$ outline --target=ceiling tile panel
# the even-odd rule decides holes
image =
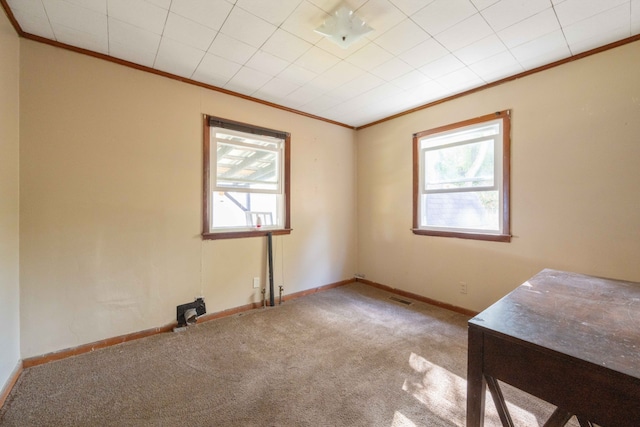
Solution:
[[[502,79],[511,75],[523,72],[524,70],[517,60],[513,56],[510,52],[505,51],[503,52],[475,63],[469,66],[470,69],[483,80],[488,83]]]
[[[449,54],[422,67],[418,70],[432,79],[436,79],[442,76],[455,71],[459,69],[464,68],[464,64],[452,54]]]
[[[391,0],[391,4],[392,3],[406,15],[409,16],[417,12],[421,9],[425,7],[435,0]]]
[[[399,56],[400,58],[407,63],[415,68],[419,68],[427,64],[445,56],[451,52],[446,49],[435,39],[431,38]]]
[[[11,8],[11,10],[15,12],[18,11],[41,18],[46,18],[46,14],[42,0],[7,0],[7,2]]]
[[[365,73],[357,79],[330,92],[329,95],[344,101],[357,97],[385,83],[383,80],[369,73]]]
[[[479,11],[481,11],[494,4],[498,2],[500,0],[471,0],[472,2]]]
[[[345,4],[353,10],[357,10],[364,4],[369,0],[350,0],[346,1],[340,0],[306,0],[310,3],[314,5],[327,13],[331,13],[335,11],[340,5]]]
[[[454,55],[464,63],[468,65],[484,60],[506,50],[506,46],[502,42],[495,34],[492,34],[479,41],[454,52]]]
[[[258,16],[276,26],[281,25],[287,17],[289,17],[292,13],[303,0],[280,0],[276,1],[254,0],[237,0],[236,5],[253,14]]]
[[[401,76],[391,81],[392,84],[405,90],[411,90],[411,89],[431,81],[432,80],[417,70],[414,70]]]
[[[631,0],[631,34],[634,35],[640,34],[640,0]]]
[[[511,49],[511,52],[523,67],[526,71],[570,56],[570,52],[565,39],[564,35],[560,29],[556,31],[535,39]]]
[[[154,66],[156,69],[187,78],[191,77],[198,65],[205,55],[205,52],[166,37],[161,38],[160,45]]]
[[[433,37],[446,48],[450,51],[455,51],[478,41],[493,33],[489,26],[480,14],[475,14]]]
[[[556,12],[560,23],[564,26],[569,26],[613,8],[623,5],[629,6],[629,0],[566,0],[555,7]]]
[[[41,13],[29,13],[20,9],[13,10],[14,17],[20,22],[21,29],[27,33],[53,40],[55,40],[55,36],[52,29],[49,21],[43,7]]]
[[[322,95],[321,91],[313,87],[307,86],[303,86],[296,90],[291,93],[285,97],[287,105],[298,107],[311,102]]]
[[[337,64],[340,60],[340,59],[323,50],[316,47],[313,47],[300,57],[300,58],[294,63],[302,67],[320,74]]]
[[[277,29],[261,48],[264,51],[272,54],[290,62],[293,62],[313,46],[312,44],[288,32],[281,29]]]
[[[573,54],[577,54],[615,41],[630,36],[630,14],[629,5],[623,3],[623,5],[610,9],[568,26],[563,30],[570,49]]]
[[[204,51],[208,49],[217,33],[215,30],[190,20],[180,15],[170,12],[167,19],[163,36],[167,37],[198,49]]]
[[[282,29],[289,32],[310,43],[315,44],[324,37],[313,30],[320,26],[329,15],[319,8],[311,3],[305,1],[300,4],[281,26]]]
[[[397,25],[376,39],[375,43],[394,55],[399,55],[404,52],[427,40],[430,36],[420,27],[411,20],[407,18]]]
[[[545,9],[545,10],[498,32],[498,35],[508,48],[512,48],[557,30],[561,27],[553,9]]]
[[[195,72],[193,78],[211,85],[222,87],[241,69],[241,65],[218,56],[208,53],[203,58]]]
[[[285,97],[289,94],[295,90],[299,88],[299,86],[285,79],[275,77],[262,86],[258,91],[254,92],[253,96],[265,97],[269,97],[273,100],[278,100]]]
[[[288,62],[269,53],[259,50],[252,57],[245,65],[252,68],[273,76],[275,76],[284,70],[288,66]]]
[[[229,36],[252,46],[259,48],[276,30],[276,26],[238,7],[234,7],[225,22],[220,31]]]
[[[148,2],[153,4],[164,9],[169,10],[171,5],[172,0],[147,0]]]
[[[106,34],[100,35],[89,33],[54,23],[53,25],[53,29],[56,40],[62,43],[78,47],[103,54],[108,54],[108,39]]]
[[[303,85],[317,77],[318,73],[307,69],[295,64],[290,64],[286,69],[281,72],[279,76],[282,78],[285,78],[291,81],[300,85]]]
[[[185,17],[193,21],[217,31],[221,28],[227,17],[231,11],[233,4],[226,0],[171,0],[171,11],[177,14]]]
[[[222,33],[218,33],[208,50],[211,53],[242,65],[247,62],[256,52],[257,48],[235,39]]]
[[[377,76],[386,81],[390,81],[395,79],[413,70],[413,68],[400,59],[394,58],[369,71],[373,74]]]
[[[108,23],[109,27],[109,54],[115,57],[143,65],[149,67],[153,66],[160,42],[162,36],[109,17]]]
[[[226,89],[241,93],[249,96],[273,78],[271,75],[243,66],[225,86]]]
[[[107,15],[63,0],[44,0],[43,2],[48,17],[56,34],[62,26],[68,29],[78,31],[77,35],[87,34],[91,34],[100,39],[106,39],[107,33]]]
[[[436,0],[412,16],[412,19],[432,36],[438,34],[447,29],[477,13],[476,7],[468,0]]]
[[[501,0],[480,12],[495,31],[499,31],[522,21],[551,7],[550,0]]]
[[[364,5],[357,10],[357,15],[373,28],[373,31],[366,36],[368,38],[373,40],[380,36],[403,21],[407,17],[399,9],[387,0],[368,0]]]
[[[147,2],[143,0],[109,0],[108,5],[108,16],[157,34],[162,34],[167,17],[168,11],[163,8]]]
[[[370,70],[393,58],[393,55],[374,43],[369,43],[364,47],[356,51],[347,58],[346,61],[364,70]]]

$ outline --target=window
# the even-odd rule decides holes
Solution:
[[[414,172],[414,199],[413,230],[414,234],[455,237],[506,242],[510,241],[509,192],[510,162],[510,113],[509,110],[414,134],[413,140]]]
[[[209,116],[205,116],[204,124],[203,213],[203,239],[215,239],[262,236],[270,232],[274,234],[288,234],[290,230],[289,176],[290,170],[290,135],[285,132],[271,130]]]

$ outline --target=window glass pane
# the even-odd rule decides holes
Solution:
[[[494,186],[494,143],[492,139],[479,142],[427,150],[424,153],[425,190],[437,190],[469,187]]]
[[[467,141],[488,136],[498,135],[500,131],[500,123],[493,123],[493,124],[482,126],[473,125],[470,129],[462,130],[456,130],[444,133],[434,137],[426,137],[421,140],[421,148],[427,148],[457,143],[458,142]]]
[[[281,206],[282,196],[276,194],[233,192],[214,191],[212,194],[212,213],[213,211],[212,226],[215,228],[244,228],[249,227],[254,228],[260,225],[261,228],[268,228],[282,225],[278,223],[278,212]]]
[[[499,230],[499,191],[479,191],[477,192],[433,193],[422,195],[421,226],[485,230]]]

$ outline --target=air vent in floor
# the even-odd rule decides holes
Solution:
[[[411,305],[412,303],[413,302],[409,301],[396,297],[392,296],[388,298],[395,302],[397,302],[406,305]]]

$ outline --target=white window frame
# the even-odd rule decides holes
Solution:
[[[417,133],[413,135],[414,153],[414,209],[413,230],[414,234],[509,242],[510,238],[510,213],[509,204],[510,172],[510,112],[507,110],[461,122]],[[425,165],[426,155],[431,151],[462,146],[488,140],[493,142],[494,160],[493,183],[484,185],[463,187],[437,188],[430,188],[426,182]],[[423,217],[423,198],[428,194],[445,194],[479,192],[480,191],[498,191],[498,227],[494,229],[485,229],[465,228],[455,225],[441,225],[437,226],[424,224]],[[472,137],[464,134],[470,135],[474,132],[493,126],[498,126],[498,134]]]

